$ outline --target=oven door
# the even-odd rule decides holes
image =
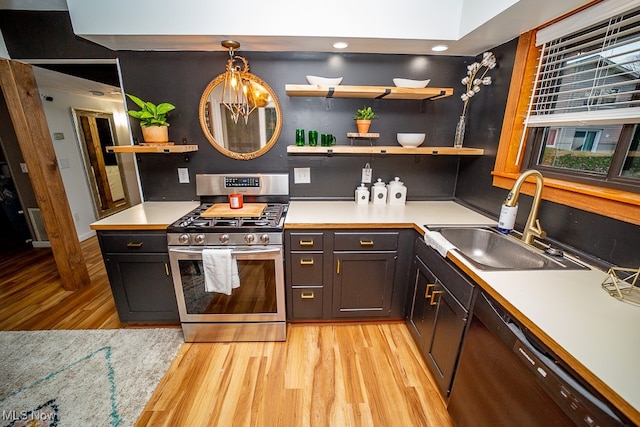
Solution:
[[[241,246],[231,247],[233,256],[237,262],[240,286],[232,291],[231,295],[205,291],[205,276],[202,258],[203,247],[177,247],[168,249],[181,322],[273,322],[286,321],[282,246],[278,245],[261,246]]]

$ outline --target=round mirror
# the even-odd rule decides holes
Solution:
[[[256,158],[264,154],[276,143],[282,128],[282,115],[279,102],[274,92],[263,80],[252,74],[246,76],[250,83],[256,108],[248,117],[246,121],[241,116],[236,122],[232,119],[231,112],[222,102],[222,95],[224,84],[224,72],[210,82],[204,91],[200,101],[199,110],[199,119],[202,130],[206,137],[214,148],[229,157],[241,160],[248,160]]]

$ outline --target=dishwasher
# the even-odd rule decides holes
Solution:
[[[448,411],[456,427],[507,426],[591,426],[618,426],[627,425],[605,400],[589,390],[557,362],[555,358],[538,343],[527,335],[492,298],[481,291],[477,300],[461,354],[448,405]]]

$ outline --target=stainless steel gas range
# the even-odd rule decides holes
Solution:
[[[190,342],[272,341],[286,341],[286,322],[283,253],[283,230],[288,204],[288,174],[203,174],[196,176],[196,188],[201,201],[201,205],[168,227],[168,244],[172,274],[185,341]],[[228,194],[242,194],[242,208],[230,209]]]

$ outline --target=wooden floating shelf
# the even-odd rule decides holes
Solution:
[[[444,147],[425,147],[407,148],[400,146],[352,146],[346,145],[322,146],[303,146],[289,145],[286,153],[293,154],[372,154],[427,155],[441,155],[476,156],[483,155],[484,149],[462,147],[464,148]]]
[[[368,138],[370,139],[375,138],[379,138],[381,134],[377,133],[358,133],[350,132],[346,134],[348,138]]]
[[[293,97],[315,97],[338,98],[357,98],[380,99],[419,100],[434,100],[450,96],[454,93],[452,88],[410,88],[378,86],[345,86],[341,85],[333,86],[286,84],[285,89],[287,95]]]
[[[106,149],[108,152],[125,153],[181,153],[198,151],[198,145],[126,145],[124,146],[107,146]]]

